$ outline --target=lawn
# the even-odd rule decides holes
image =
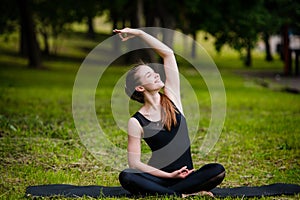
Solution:
[[[25,188],[30,185],[62,183],[80,185],[98,185],[113,186],[118,185],[118,177],[119,171],[100,162],[84,147],[75,127],[72,114],[72,91],[76,74],[88,50],[97,45],[97,41],[89,41],[80,35],[73,35],[59,39],[63,41],[64,46],[60,48],[58,56],[44,58],[45,69],[41,70],[26,69],[26,60],[16,54],[17,45],[13,41],[16,36],[12,37],[10,41],[5,44],[1,41],[0,50],[0,155],[1,162],[0,169],[1,178],[0,183],[0,199],[24,199]],[[235,70],[250,70],[243,67],[238,55],[231,50],[219,55],[209,48],[209,41],[201,41],[215,60],[220,70],[225,86],[227,99],[226,118],[222,134],[213,149],[207,156],[203,157],[199,149],[209,125],[211,114],[211,105],[209,93],[201,77],[195,75],[183,60],[179,60],[180,66],[180,71],[193,87],[199,103],[200,115],[200,121],[192,145],[192,151],[195,169],[208,162],[219,162],[225,166],[227,174],[221,187],[248,186],[255,186],[279,182],[300,184],[300,143],[299,139],[300,129],[300,95],[271,90],[256,84],[255,80],[236,74]],[[106,71],[102,81],[102,85],[98,87],[95,98],[96,111],[99,123],[109,135],[106,136],[116,146],[126,149],[126,133],[117,127],[110,109],[110,103],[113,87],[116,82],[126,71],[128,67],[112,65]],[[281,70],[281,61],[275,61],[271,64],[264,62],[260,53],[254,53],[254,65],[252,70],[270,70],[277,71]],[[280,197],[265,197],[262,199],[298,199],[300,195]],[[99,40],[104,39],[99,35]],[[146,153],[147,148],[143,147]]]

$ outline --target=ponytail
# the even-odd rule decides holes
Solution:
[[[162,121],[167,130],[170,131],[172,126],[176,126],[177,125],[176,114],[178,112],[175,108],[174,104],[172,102],[165,94],[161,93],[159,93],[161,96],[161,101],[162,111],[161,109],[162,115]]]

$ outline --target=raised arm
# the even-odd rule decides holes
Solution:
[[[138,37],[145,41],[150,47],[154,49],[157,54],[163,58],[165,75],[166,75],[166,79],[165,83],[164,92],[175,104],[178,109],[182,112],[183,112],[182,107],[180,96],[180,82],[178,68],[177,64],[173,50],[154,37],[148,34],[141,30],[137,29],[123,28],[125,29],[118,30],[114,30],[115,33],[118,33],[123,42],[133,37]]]

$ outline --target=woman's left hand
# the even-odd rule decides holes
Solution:
[[[127,41],[127,40],[139,35],[143,32],[142,31],[138,29],[125,28],[123,29],[114,29],[113,31],[114,33],[118,33],[120,38],[123,40],[121,41]]]

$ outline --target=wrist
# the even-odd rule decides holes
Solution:
[[[138,36],[142,36],[145,32],[143,30],[137,29],[136,28],[137,32],[136,35]]]
[[[173,178],[173,173],[166,173],[166,178]]]

